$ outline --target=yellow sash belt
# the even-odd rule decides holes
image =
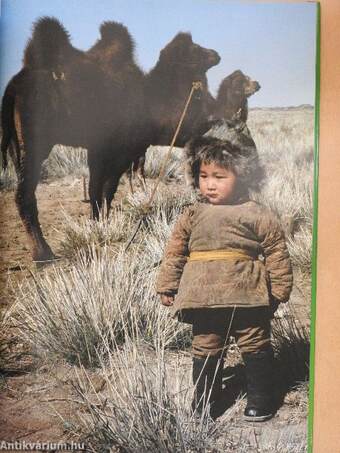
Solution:
[[[238,260],[242,259],[243,260],[251,260],[255,258],[250,255],[245,251],[236,249],[230,250],[221,250],[197,251],[191,252],[188,258],[188,261],[202,261],[225,260],[234,259]]]

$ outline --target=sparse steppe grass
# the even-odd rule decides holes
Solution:
[[[314,160],[313,156],[314,142],[314,111],[309,109],[278,111],[260,110],[251,110],[249,115],[248,124],[257,147],[261,160],[265,167],[267,178],[261,192],[256,198],[275,212],[282,220],[284,228],[287,232],[293,231],[301,225],[307,225],[311,230],[313,214],[313,180]]]
[[[9,160],[6,170],[1,169],[0,174],[0,191],[11,191],[15,189],[17,182],[17,178],[14,166],[11,160]]]
[[[59,179],[69,175],[76,177],[88,176],[87,156],[87,152],[85,149],[81,148],[68,147],[63,145],[55,145],[52,150],[47,160],[43,164],[41,174],[41,180],[45,181]]]
[[[21,338],[29,343],[38,355],[54,361],[65,359],[80,366],[75,383],[75,388],[82,406],[80,418],[73,425],[77,435],[81,434],[94,452],[114,451],[117,446],[125,451],[224,452],[236,453],[251,451],[257,446],[261,451],[290,452],[302,453],[306,450],[306,434],[303,427],[297,428],[301,420],[305,420],[306,387],[295,388],[287,403],[294,414],[294,421],[275,428],[275,436],[272,428],[266,427],[254,436],[254,428],[242,425],[243,402],[239,400],[227,410],[214,426],[206,415],[197,419],[190,412],[190,402],[193,389],[190,379],[190,360],[187,351],[191,335],[187,327],[174,321],[155,296],[153,283],[158,268],[150,268],[150,262],[155,261],[164,241],[161,237],[153,255],[141,244],[135,244],[129,254],[123,253],[113,256],[110,248],[102,248],[100,253],[81,254],[68,270],[56,266],[35,276],[35,281],[22,286],[18,301],[12,312]],[[306,331],[299,331],[288,305],[285,317],[275,319],[274,344],[280,370],[286,370],[284,389],[289,389],[306,376],[306,355],[308,336]],[[95,366],[96,381],[91,378]],[[98,375],[102,384],[98,387]]]
[[[85,217],[76,219],[72,218],[64,211],[64,221],[62,230],[57,231],[60,242],[60,253],[64,256],[75,260],[79,251],[88,251],[93,247],[98,248],[105,246],[116,248],[121,244],[126,243],[132,236],[140,219],[144,218],[136,239],[144,238],[144,246],[149,248],[149,243],[154,244],[161,237],[166,240],[170,233],[170,226],[182,211],[196,199],[195,192],[183,186],[174,187],[161,183],[144,219],[145,208],[154,186],[154,181],[148,181],[146,188],[140,188],[133,193],[127,192],[123,200],[118,204],[113,204],[109,218],[106,217],[104,208],[99,222]],[[161,259],[159,252],[157,262]]]
[[[245,402],[242,393],[214,424],[205,413],[200,417],[192,415],[190,408],[194,387],[190,379],[191,361],[189,356],[166,352],[163,348],[153,352],[138,349],[135,342],[124,344],[119,354],[110,355],[93,377],[90,372],[82,368],[77,372],[74,387],[85,409],[75,425],[95,452],[103,452],[115,447],[131,452],[143,451],[204,452],[224,452],[235,453],[253,451],[285,453],[289,451],[301,453],[306,451],[306,428],[300,425],[301,421],[305,420],[307,408],[307,384],[300,384],[287,394],[285,400],[289,410],[289,422],[275,419],[261,427],[243,422],[242,417]],[[226,387],[228,382],[224,380]]]
[[[99,221],[95,221],[86,216],[76,219],[72,218],[65,210],[63,211],[64,221],[64,226],[62,231],[58,229],[57,233],[60,238],[60,253],[68,258],[73,259],[78,256],[79,252],[90,252],[93,248],[98,250],[102,247],[109,247],[117,249],[120,243],[126,242],[132,232],[135,225],[135,215],[131,212],[123,211],[122,205],[117,204],[112,207],[111,215],[107,218],[104,210]]]
[[[162,168],[164,160],[169,150],[169,146],[150,146],[147,151],[146,156],[145,166],[144,168],[145,172],[145,176],[152,179],[158,177]],[[183,152],[182,148],[173,147],[169,159],[165,168],[164,180],[175,179],[182,179],[183,175]]]
[[[191,188],[187,187],[183,184],[165,184],[164,182],[160,182],[151,204],[150,208],[147,212],[149,217],[156,216],[161,212],[169,219],[173,219],[187,206],[193,203],[196,199],[196,194]],[[145,213],[145,208],[148,204],[155,185],[155,181],[149,181],[145,189],[140,189],[132,194],[131,192],[127,192],[124,202],[124,208],[132,213],[137,219]]]
[[[285,389],[295,386],[298,383],[308,380],[309,370],[309,359],[310,347],[309,332],[307,328],[297,317],[292,303],[286,304],[284,316],[275,317],[272,323],[272,342],[276,358],[280,378]]]
[[[101,373],[104,383],[102,392],[97,392],[88,373],[83,369],[79,370],[75,387],[78,394],[86,406],[88,414],[80,418],[79,423],[84,433],[87,433],[87,440],[96,452],[104,452],[115,446],[129,452],[159,452],[163,451],[184,452],[194,451],[201,452],[211,449],[216,428],[206,413],[200,418],[193,417],[190,411],[192,388],[186,363],[180,357],[172,370],[169,364],[169,357],[165,357],[164,348],[151,355],[137,348],[135,343],[126,343],[118,355],[110,355],[107,361],[101,364]]]
[[[102,349],[104,343],[114,346],[124,343],[127,337],[142,341],[158,349],[160,342],[169,348],[180,348],[188,345],[189,339],[188,328],[171,318],[170,314],[160,304],[154,288],[154,284],[157,268],[150,266],[150,257],[146,254],[141,253],[141,245],[136,245],[126,253],[123,246],[116,250],[103,247],[100,251],[93,249],[88,252],[80,252],[77,260],[66,269],[59,265],[55,265],[46,272],[36,274],[33,279],[24,281],[17,292],[17,301],[11,309],[13,322],[17,326],[21,336],[31,345],[36,354],[41,356],[50,355],[65,359],[71,363],[81,363],[89,367],[98,365],[98,358],[106,351]]]
[[[304,109],[292,111],[268,110],[255,110],[250,110],[247,124],[251,132],[260,154],[265,156],[267,163],[270,167],[277,166],[280,161],[288,158],[293,162],[299,162],[302,156],[309,160],[313,160],[314,136],[314,110]]]
[[[260,193],[254,195],[255,199],[269,208],[280,218],[284,229],[288,235],[292,235],[299,229],[301,225],[306,225],[310,229],[312,228],[313,218],[313,169],[311,165],[304,167],[297,167],[293,170],[287,167],[282,162],[282,166],[275,169],[270,172],[267,169],[267,177]]]
[[[80,148],[67,147],[62,145],[55,145],[52,150],[47,160],[43,161],[40,178],[40,181],[47,182],[63,178],[70,175],[77,177],[88,176],[87,155],[87,150]],[[14,190],[17,182],[17,178],[14,166],[10,158],[6,171],[1,170],[0,175],[0,190]]]
[[[201,417],[193,416],[190,409],[194,387],[190,378],[191,362],[189,355],[168,352],[161,348],[155,351],[149,351],[137,347],[135,342],[127,342],[120,350],[119,354],[109,354],[95,374],[81,367],[76,373],[74,387],[83,408],[75,424],[77,430],[95,452],[115,451],[114,448],[132,452],[142,451],[207,452],[226,452],[233,453],[257,451],[285,453],[289,451],[301,453],[306,451],[306,427],[301,426],[301,421],[305,420],[307,408],[307,384],[300,384],[288,393],[285,399],[289,412],[289,421],[277,419],[257,427],[242,421],[242,414],[245,403],[242,393],[214,424],[205,413]],[[228,387],[228,381],[224,380],[224,384]]]
[[[294,238],[288,236],[287,243],[288,249],[290,254],[293,265],[303,274],[308,278],[311,272],[312,266],[312,228],[308,226],[302,225],[299,230],[294,236]]]

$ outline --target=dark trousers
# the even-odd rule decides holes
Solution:
[[[231,308],[207,309],[201,309],[193,310],[193,334],[192,351],[194,356],[199,358],[211,356],[220,357],[224,355],[230,336],[234,337],[241,353],[256,353],[271,348],[270,333],[270,313],[268,307],[249,307],[251,308],[229,307]]]

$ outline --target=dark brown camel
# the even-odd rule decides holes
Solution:
[[[8,149],[18,170],[18,185],[16,195],[16,204],[31,243],[32,254],[34,261],[44,261],[54,259],[54,255],[43,237],[39,222],[35,192],[42,164],[56,143],[87,148],[90,174],[89,191],[93,217],[98,218],[104,197],[109,208],[121,175],[144,154],[149,144],[168,144],[193,81],[200,80],[203,84],[203,92],[192,102],[180,139],[183,144],[193,132],[201,129],[209,110],[212,98],[207,92],[205,71],[220,61],[217,53],[194,44],[189,34],[180,33],[162,52],[158,63],[146,79],[134,62],[133,55],[133,42],[127,30],[123,25],[112,22],[103,24],[101,28],[101,39],[86,53],[76,49],[70,44],[69,35],[59,22],[52,18],[42,18],[36,22],[32,37],[25,50],[23,69],[8,83],[2,103],[2,116],[3,138],[1,146],[5,164]],[[168,73],[173,68],[173,74]]]
[[[100,28],[101,38],[86,54],[104,72],[106,82],[105,91],[107,93],[105,105],[107,110],[102,112],[102,118],[98,121],[108,121],[114,128],[110,139],[109,148],[110,152],[101,157],[101,170],[96,176],[97,186],[97,192],[92,198],[96,200],[94,217],[98,219],[98,213],[101,207],[102,198],[106,203],[108,212],[121,175],[130,168],[132,162],[145,154],[148,145],[151,132],[151,125],[146,111],[145,88],[145,76],[134,60],[134,43],[126,27],[114,22],[104,22]],[[98,153],[89,151],[89,163],[98,161]],[[119,110],[119,121],[113,120]],[[111,86],[118,86],[120,90],[112,90]]]
[[[169,145],[172,139],[186,101],[194,81],[202,82],[202,90],[196,92],[190,104],[179,135],[176,142],[176,146],[184,146],[188,139],[194,136],[199,135],[209,129],[208,119],[214,108],[215,100],[208,91],[206,71],[219,63],[220,57],[216,51],[204,48],[193,42],[191,34],[180,32],[174,38],[160,53],[159,59],[155,66],[146,76],[146,94],[147,110],[150,116],[150,124],[152,124],[152,134],[150,138],[150,144],[157,145]],[[134,170],[139,169],[144,176],[144,155],[139,161],[134,163]]]
[[[89,190],[93,214],[96,218],[102,202],[104,187],[106,183],[106,196],[113,191],[121,173],[129,166],[131,150],[120,146],[130,138],[131,130],[124,129],[127,119],[124,96],[127,87],[122,86],[122,77],[117,79],[107,77],[96,60],[95,53],[87,55],[70,45],[69,35],[60,23],[54,18],[42,18],[35,23],[32,37],[25,50],[23,68],[8,84],[2,102],[2,118],[3,138],[1,146],[4,165],[6,161],[7,148],[14,160],[18,173],[18,185],[16,195],[16,203],[31,244],[33,260],[44,261],[53,259],[54,255],[43,237],[39,222],[35,192],[38,182],[42,163],[48,156],[54,144],[60,144],[88,148],[90,176]],[[122,150],[122,158],[117,160],[117,147]]]
[[[152,144],[159,145],[168,145],[171,141],[193,82],[198,81],[202,83],[202,90],[195,94],[190,104],[185,118],[176,145],[181,147],[193,136],[205,131],[207,127],[207,121],[214,105],[214,100],[208,90],[206,72],[212,67],[219,63],[220,57],[216,51],[204,48],[193,42],[190,33],[178,33],[172,41],[161,51],[157,64],[146,76],[146,96],[152,123],[154,127]]]
[[[220,85],[217,96],[214,111],[214,116],[217,118],[223,118],[227,120],[238,119],[246,123],[248,116],[248,98],[260,89],[259,83],[250,79],[249,77],[243,74],[241,70],[237,70],[223,79]]]

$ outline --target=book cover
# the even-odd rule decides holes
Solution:
[[[56,1],[49,5],[39,0],[3,0],[1,6],[1,154],[1,320],[3,328],[0,362],[2,381],[0,447],[107,451],[306,451],[312,448],[315,323],[319,84],[319,10],[317,2],[275,3],[200,0],[180,2],[130,1]],[[199,152],[207,142],[229,147],[228,167],[246,186],[249,205],[233,198],[233,209],[212,235],[217,247],[230,255],[204,257],[208,264],[191,262],[194,252],[213,252],[189,244],[181,271],[189,266],[204,266],[205,271],[194,275],[195,303],[204,294],[223,309],[233,307],[232,317],[226,318],[222,368],[214,370],[210,393],[202,391],[206,404],[192,405],[202,379],[192,375],[192,349],[196,344],[195,327],[172,316],[172,311],[161,304],[156,285],[167,244],[180,217],[202,201],[202,179],[211,175],[202,171],[190,180],[190,152]],[[248,361],[234,316],[256,300],[255,305],[272,309],[271,342],[274,357],[265,379]],[[271,264],[278,249],[272,231],[279,231],[293,269]],[[225,304],[209,285],[214,280],[224,282],[226,273],[239,292],[225,292]],[[294,283],[287,297],[276,289],[290,272]],[[259,396],[258,417],[246,416],[253,393]],[[211,396],[220,371],[221,385],[214,400]],[[218,242],[224,227],[229,235],[224,247]],[[201,367],[200,374],[208,385],[207,365]],[[252,217],[255,204],[266,213]],[[265,223],[270,212],[276,223]],[[169,295],[178,300],[182,293]],[[255,375],[255,391],[250,377]],[[213,196],[207,204],[216,205]]]

